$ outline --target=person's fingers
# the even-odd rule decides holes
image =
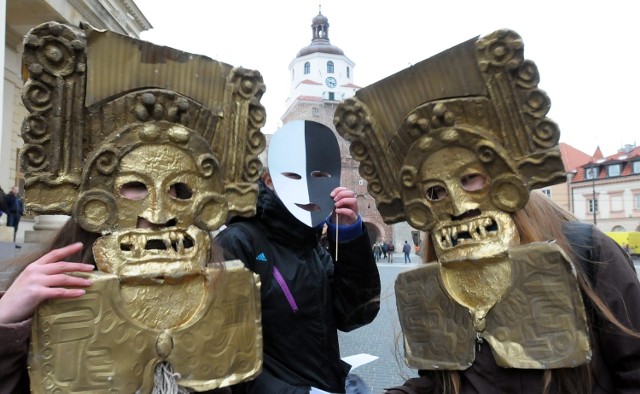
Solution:
[[[54,275],[63,273],[74,272],[89,272],[94,270],[94,266],[90,264],[79,263],[60,261],[53,263],[49,263],[39,268],[39,272],[46,275]]]
[[[57,287],[55,288],[49,288],[43,291],[43,300],[49,299],[66,298],[72,298],[82,296],[87,292],[83,289],[71,288],[65,288]]]
[[[58,249],[55,249],[47,253],[33,263],[34,264],[47,264],[61,261],[70,256],[81,251],[83,247],[83,243],[77,242]]]
[[[63,273],[55,275],[47,275],[43,280],[42,285],[50,288],[55,287],[86,287],[91,285],[92,281],[89,279],[74,276]]]

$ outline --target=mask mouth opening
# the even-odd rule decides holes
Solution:
[[[321,210],[321,208],[319,205],[312,203],[307,204],[303,204],[295,203],[296,206],[306,211],[311,212],[316,212]]]
[[[195,246],[195,241],[189,234],[178,231],[168,231],[167,232],[140,234],[138,236],[128,237],[120,241],[120,251],[129,252],[136,250],[155,251],[164,251],[171,250],[174,252],[182,252],[191,249]]]
[[[454,224],[450,223],[435,230],[439,244],[442,249],[448,249],[469,243],[478,243],[493,239],[497,236],[499,228],[495,219],[489,216],[481,216],[468,219]]]

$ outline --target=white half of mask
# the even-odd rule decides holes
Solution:
[[[300,120],[287,123],[274,134],[269,144],[268,153],[268,166],[276,193],[290,213],[307,226],[315,227],[323,222],[330,214],[334,207],[334,202],[329,193],[340,184],[341,163],[338,142],[332,130],[326,126],[316,122]]]

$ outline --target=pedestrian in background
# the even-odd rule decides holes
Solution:
[[[388,256],[388,252],[389,248],[388,244],[386,242],[382,242],[381,248],[382,252],[382,256],[383,260],[387,260]],[[393,262],[391,261],[389,260],[389,262]]]
[[[393,261],[393,252],[395,251],[395,247],[392,241],[389,241],[388,244],[387,249],[388,247],[388,259],[391,264]]]
[[[381,247],[379,243],[375,243],[373,246],[373,252],[376,262],[380,260],[381,254]]]
[[[404,260],[405,264],[410,263],[410,255],[411,247],[406,240],[405,240],[402,251],[403,251],[404,255]]]
[[[7,226],[10,226],[14,227],[14,235],[13,240],[15,243],[17,231],[20,220],[24,212],[24,208],[23,204],[22,199],[19,194],[19,190],[18,186],[14,186],[9,193],[5,195],[4,199],[7,211]]]
[[[6,194],[0,185],[0,218],[5,214],[7,213],[8,209],[7,209],[5,200]]]

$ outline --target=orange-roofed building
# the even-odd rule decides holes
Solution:
[[[580,220],[596,224],[599,229],[605,232],[620,231],[640,231],[640,147],[633,145],[626,145],[613,155],[604,156],[599,148],[589,160],[576,168],[569,180],[570,209]]]

